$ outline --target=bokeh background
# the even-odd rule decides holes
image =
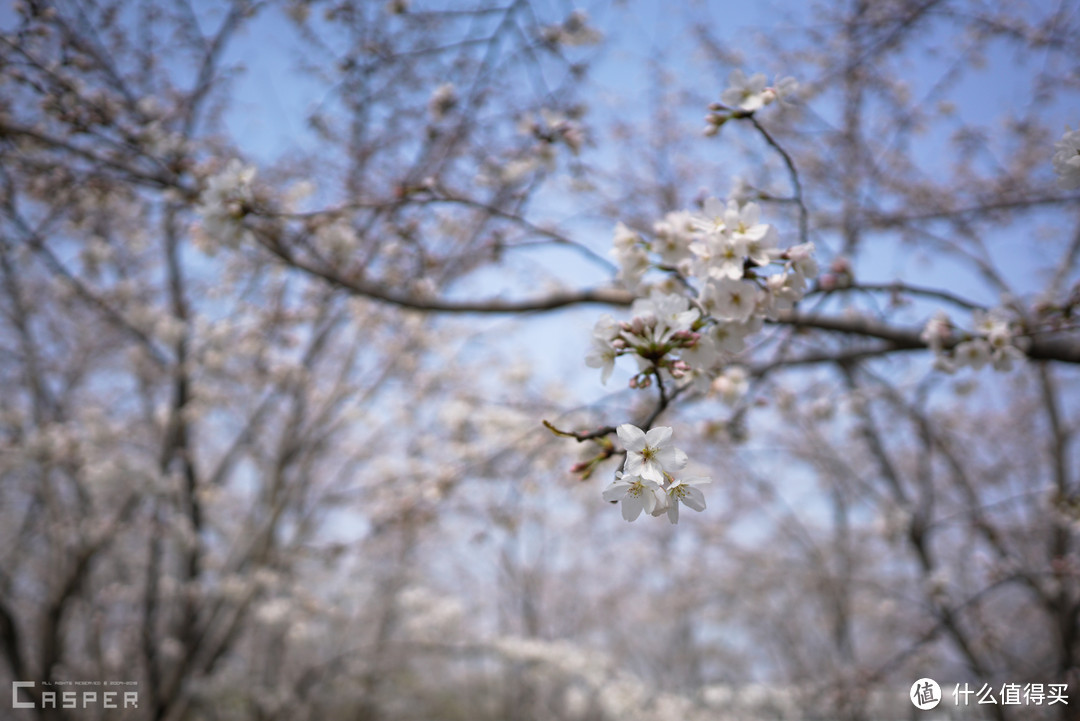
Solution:
[[[1080,463],[1076,460],[1080,193],[1059,183],[1051,160],[1068,124],[1080,124],[1080,3],[967,0],[717,3],[399,0],[21,1],[0,12],[0,688],[25,680],[25,710],[0,697],[0,717],[17,719],[292,720],[908,719],[1074,719],[1080,698],[1052,704],[1054,690],[1080,688]],[[787,245],[813,241],[821,270],[796,314],[766,324],[729,363],[746,371],[746,388],[687,391],[659,409],[655,390],[627,387],[638,368],[623,358],[606,384],[583,362],[599,315],[631,317],[610,251],[617,221],[647,236],[667,212],[699,209],[710,196],[756,202]],[[649,419],[672,428],[696,475],[709,476],[706,511],[628,522],[600,496],[621,461],[599,442],[554,435],[542,422],[573,433]],[[960,341],[991,308],[1010,320],[1030,355],[1011,369],[938,369],[919,332],[938,311],[947,312]],[[704,118],[738,70],[798,80],[798,92],[706,137]],[[137,709],[45,708],[49,690],[105,690],[108,681],[139,692]],[[907,691],[922,676],[941,683],[942,704],[917,713]]]

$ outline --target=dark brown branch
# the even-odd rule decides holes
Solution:
[[[435,298],[425,298],[391,289],[355,276],[347,276],[332,269],[321,267],[296,256],[275,240],[265,238],[262,234],[256,233],[256,237],[261,245],[288,265],[320,278],[352,294],[414,310],[430,312],[453,313],[502,314],[553,310],[570,306],[590,303],[617,306],[629,306],[633,300],[633,295],[625,291],[609,288],[562,291],[550,294],[540,299],[514,300],[493,299],[477,301],[454,301]]]
[[[488,299],[456,301],[421,297],[391,289],[355,276],[347,276],[333,269],[322,267],[295,255],[276,239],[257,232],[254,236],[262,246],[290,266],[320,278],[352,294],[418,311],[446,313],[504,314],[549,311],[584,304],[598,304],[621,307],[629,306],[635,297],[629,292],[613,288],[605,288],[559,291],[540,298],[517,300]],[[898,351],[927,349],[928,345],[920,339],[921,330],[897,327],[866,317],[836,317],[790,312],[771,322],[796,328],[821,330],[886,340]],[[1080,339],[1073,337],[1033,337],[1026,354],[1030,359],[1080,364]],[[948,296],[951,301],[963,305],[968,302],[948,293],[918,288],[921,292]],[[879,286],[883,290],[892,286]]]
[[[913,329],[899,328],[865,317],[845,317],[841,318],[816,315],[803,315],[794,313],[786,315],[774,322],[799,328],[822,330],[874,338],[889,341],[899,350],[916,350],[928,348],[920,338],[921,331]],[[1034,360],[1046,360],[1080,364],[1080,339],[1074,336],[1066,337],[1059,336],[1046,338],[1034,337],[1026,353],[1027,357]]]

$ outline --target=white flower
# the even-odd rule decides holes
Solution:
[[[787,255],[788,260],[787,267],[806,279],[811,279],[816,277],[819,271],[818,264],[814,255],[815,247],[813,242],[808,242],[788,248]]]
[[[682,358],[695,372],[695,381],[704,382],[707,388],[708,380],[708,371],[721,361],[721,352],[715,340],[710,334],[701,335],[693,346],[683,349],[681,354]]]
[[[692,509],[699,512],[703,511],[706,507],[704,494],[697,486],[710,483],[712,479],[705,477],[693,477],[674,481],[665,489],[668,499],[666,510],[669,520],[673,525],[678,522],[680,502]]]
[[[733,200],[729,206],[727,227],[737,247],[743,248],[745,253],[759,266],[766,266],[771,260],[770,250],[775,247],[777,240],[777,232],[771,225],[760,222],[760,207],[755,203],[751,202],[746,204],[740,209]]]
[[[1076,130],[1067,129],[1061,140],[1054,145],[1057,151],[1053,157],[1053,165],[1060,186],[1065,189],[1072,189],[1080,187],[1080,129]]]
[[[610,341],[618,337],[620,330],[620,324],[609,314],[604,313],[596,322],[593,329],[593,337],[606,341]]]
[[[721,102],[730,107],[734,107],[746,111],[754,111],[766,104],[765,95],[768,80],[764,74],[758,73],[748,78],[741,69],[734,69],[729,76],[729,87],[721,95]]]
[[[767,88],[766,93],[771,92],[773,97],[783,105],[785,101],[798,92],[799,85],[794,77],[786,76],[788,77],[778,78],[774,86]],[[766,104],[771,101],[766,100]]]
[[[717,281],[711,281],[707,284],[703,294],[703,303],[712,310],[713,315],[719,319],[731,321],[744,322],[750,319],[756,309],[758,297],[758,288],[753,282],[742,280],[721,279]]]
[[[640,235],[620,221],[615,226],[613,241],[613,253],[623,253],[640,243]]]
[[[659,256],[662,262],[666,265],[674,267],[689,257],[692,234],[696,227],[694,217],[686,211],[668,212],[663,220],[655,223],[653,229],[657,240],[653,249]]]
[[[682,469],[687,464],[687,457],[685,453],[671,445],[671,438],[673,431],[671,427],[657,427],[645,432],[629,423],[620,425],[617,429],[617,433],[627,452],[624,468],[624,473],[637,476],[659,483],[665,482],[665,473],[672,473]]]
[[[734,354],[742,351],[745,347],[745,337],[756,330],[749,325],[735,322],[719,322],[709,330],[710,336],[715,342],[720,351]]]
[[[217,242],[234,248],[246,238],[247,232],[244,228],[242,221],[253,198],[252,183],[256,173],[255,166],[245,166],[239,159],[231,159],[222,172],[208,178],[195,210],[202,218],[202,232],[207,250],[214,252]]]
[[[766,77],[763,73],[758,73],[748,78],[741,69],[735,69],[729,76],[729,88],[722,93],[721,102],[730,107],[737,108],[748,112],[752,112],[775,101],[782,101],[797,92],[798,84],[793,77],[779,78],[774,86],[768,86]]]
[[[713,381],[711,389],[720,395],[722,401],[728,405],[735,405],[747,392],[749,388],[748,378],[745,369],[739,366],[731,366]]]
[[[920,336],[920,340],[925,343],[936,353],[941,353],[944,342],[951,336],[951,323],[946,313],[939,310],[927,323]]]
[[[602,493],[604,500],[610,502],[621,501],[621,510],[624,519],[629,522],[636,520],[643,510],[651,515],[662,502],[663,492],[657,482],[634,475],[628,475],[616,471],[616,478]]]
[[[996,308],[986,312],[975,310],[972,315],[974,331],[987,339],[993,348],[997,349],[1011,344],[1012,332],[1009,326],[1009,321],[1002,309]]]
[[[957,365],[961,366],[966,365],[970,366],[975,370],[979,370],[985,366],[991,359],[991,348],[989,343],[985,339],[979,338],[978,338],[958,344],[954,350],[954,355]]]
[[[685,296],[653,292],[649,298],[640,298],[635,300],[631,307],[631,312],[638,317],[652,315],[665,326],[665,330],[673,333],[681,331],[690,330],[693,324],[700,316],[700,311],[696,308],[689,308],[689,301]]]
[[[612,254],[620,268],[618,278],[625,286],[631,289],[636,288],[642,277],[648,270],[650,266],[650,260],[647,252],[642,245],[640,236],[620,221],[616,226],[614,236]]]
[[[692,216],[692,221],[696,229],[707,234],[722,233],[727,229],[726,218],[728,207],[723,201],[716,198],[709,198],[704,201],[702,215]]]
[[[613,347],[610,341],[594,335],[592,348],[586,356],[585,360],[587,367],[602,368],[601,380],[603,384],[606,384],[614,369],[615,360],[618,353],[617,349]]]
[[[1008,372],[1012,370],[1015,363],[1023,361],[1026,356],[1020,349],[1013,345],[1006,345],[993,350],[991,360],[992,366],[996,371]]]
[[[800,274],[791,272],[770,275],[766,281],[769,298],[769,304],[772,311],[784,311],[792,309],[795,303],[802,298],[805,290],[805,279]]]
[[[691,245],[697,262],[692,264],[696,277],[737,280],[743,278],[746,250],[745,245],[730,234],[722,233],[712,233]]]

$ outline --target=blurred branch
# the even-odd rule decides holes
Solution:
[[[848,292],[888,293],[894,296],[909,295],[937,299],[968,310],[985,310],[984,306],[968,300],[946,290],[918,286],[899,281],[888,283],[853,283],[847,287],[825,290],[818,285],[807,293],[806,297],[822,294],[828,295],[841,294]]]
[[[774,149],[781,157],[788,172],[793,191],[792,197],[799,210],[799,233],[800,243],[809,243],[809,214],[805,203],[802,185],[794,160],[791,156],[760,123],[754,115],[750,114],[736,114],[737,117],[746,117],[770,147]]]

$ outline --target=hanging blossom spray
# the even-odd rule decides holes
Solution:
[[[699,212],[674,211],[656,222],[648,235],[617,223],[613,242],[619,282],[638,296],[631,305],[631,320],[619,321],[606,314],[595,325],[585,364],[601,370],[601,381],[607,383],[620,356],[631,356],[638,368],[628,384],[637,390],[658,386],[662,408],[676,395],[690,388],[718,393],[725,402],[735,405],[748,390],[747,373],[731,361],[745,346],[747,338],[761,329],[764,321],[792,308],[804,295],[818,270],[813,243],[805,242],[783,249],[776,228],[763,220],[758,203],[709,198]],[[621,503],[623,518],[633,522],[643,511],[653,516],[666,515],[673,524],[678,520],[680,503],[700,512],[706,508],[701,486],[711,481],[705,477],[679,477],[687,462],[687,454],[671,445],[672,427],[639,428],[626,422],[614,429],[626,455],[623,467],[603,493],[604,500]],[[756,111],[793,93],[796,85],[789,77],[769,87],[763,75],[747,76],[735,70],[720,103],[711,105],[706,135],[713,135],[728,118],[751,118]],[[558,434],[599,441],[602,454],[573,468],[587,477],[597,463],[616,453],[613,443],[600,435],[562,433],[548,424]],[[663,281],[651,285],[645,279],[652,270],[666,274]]]

